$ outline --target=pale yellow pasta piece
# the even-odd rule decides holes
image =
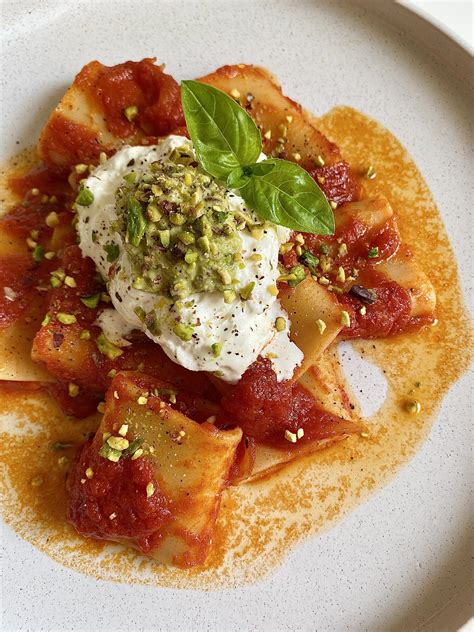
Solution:
[[[294,379],[298,378],[305,373],[310,366],[317,365],[318,360],[324,351],[334,340],[342,328],[341,321],[341,309],[334,295],[329,292],[310,277],[308,277],[291,291],[282,292],[281,301],[282,306],[287,312],[291,322],[291,338],[304,354],[304,360],[302,364],[295,372]],[[323,332],[318,326],[318,321],[323,322],[325,327]]]

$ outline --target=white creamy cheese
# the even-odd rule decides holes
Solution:
[[[170,300],[132,287],[132,267],[120,235],[111,228],[116,219],[115,192],[123,182],[123,175],[133,170],[139,175],[146,171],[152,162],[163,160],[176,148],[185,146],[188,152],[193,152],[192,142],[182,136],[169,136],[157,146],[125,147],[93,172],[84,184],[94,195],[93,203],[87,207],[78,206],[78,228],[82,253],[93,259],[108,285],[110,296],[116,311],[108,309],[99,316],[98,323],[111,341],[123,345],[123,339],[133,328],[145,331],[146,335],[161,346],[166,354],[179,364],[191,370],[213,372],[226,381],[235,383],[259,355],[269,356],[279,380],[289,379],[303,358],[302,351],[288,339],[290,323],[278,300],[268,289],[275,286],[279,275],[278,256],[280,244],[288,240],[290,231],[276,226],[267,227],[262,238],[258,241],[245,230],[240,231],[243,247],[242,256],[245,266],[237,272],[238,288],[255,281],[251,298],[245,301],[238,299],[229,304],[225,303],[221,292],[194,293],[184,300],[179,311]],[[152,335],[134,311],[138,306],[148,312],[154,310],[161,330],[161,335]],[[112,241],[119,246],[120,254],[115,266],[121,272],[109,276],[110,265],[103,247]],[[172,330],[179,316],[182,323],[194,325],[195,333],[191,340],[183,341]],[[245,202],[237,195],[229,192],[228,197],[231,208],[242,210]],[[277,333],[274,324],[277,317],[284,317],[286,324],[285,329]],[[214,357],[211,347],[214,342],[223,345],[220,357]],[[252,254],[261,254],[261,261],[252,260]]]

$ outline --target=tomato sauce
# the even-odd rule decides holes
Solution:
[[[186,126],[180,100],[180,87],[173,77],[163,72],[162,67],[154,65],[155,59],[145,59],[139,62],[128,62],[111,67],[107,67],[94,62],[85,67],[77,77],[78,85],[99,101],[106,117],[107,128],[114,135],[125,139],[131,136],[139,129],[147,136],[163,136],[171,133],[178,128]],[[125,109],[132,106],[137,107],[137,114],[129,121],[124,114]]]
[[[151,466],[145,458],[134,459],[121,458],[116,464],[99,455],[97,442],[88,441],[79,450],[69,475],[67,485],[69,498],[67,518],[81,535],[101,539],[132,540],[142,553],[148,553],[156,546],[159,539],[158,531],[170,518],[169,502],[160,491]],[[146,488],[151,482],[155,492],[149,496]]]
[[[341,161],[331,165],[309,169],[309,173],[315,180],[328,199],[334,202],[338,205],[359,200],[361,193],[361,186],[357,178],[350,168],[347,162]]]
[[[236,386],[221,400],[222,410],[217,421],[218,425],[227,426],[230,418],[234,425],[240,426],[246,435],[260,442],[281,448],[288,448],[290,441],[285,438],[285,431],[289,431],[296,435],[297,431],[302,429],[305,433],[299,440],[300,444],[341,436],[348,430],[349,424],[340,418],[319,408],[316,404],[314,398],[298,383],[286,381],[278,382],[270,360],[261,358],[248,368]]]

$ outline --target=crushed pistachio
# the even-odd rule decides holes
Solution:
[[[148,401],[148,399],[147,397],[143,395],[138,397],[137,402],[140,405],[146,405]]]
[[[128,424],[122,424],[119,430],[118,429],[118,434],[123,437],[125,437],[128,431]]]
[[[89,330],[82,330],[79,337],[83,340],[90,340],[91,336],[91,334]]]
[[[154,484],[151,482],[149,482],[146,487],[146,494],[148,498],[150,497],[154,494],[155,490]]]
[[[370,258],[377,258],[379,255],[379,249],[377,246],[368,250],[367,257]]]
[[[62,324],[69,325],[73,324],[77,322],[77,319],[75,315],[61,312],[59,312],[56,316],[57,320]]]
[[[270,285],[269,287],[268,285],[267,291],[273,296],[278,296],[278,289],[276,285]]]
[[[297,441],[297,435],[289,430],[285,430],[284,437],[286,440],[292,443],[296,443]]]
[[[78,287],[77,286],[77,284],[74,278],[70,276],[66,276],[64,280],[64,284],[69,287],[72,288]]]
[[[317,319],[316,321],[316,325],[321,335],[323,334],[327,326],[325,321],[321,319]]]
[[[92,479],[94,475],[94,472],[92,468],[88,467],[85,471],[85,474],[88,479]]]
[[[81,206],[89,206],[93,203],[94,199],[93,193],[88,188],[82,187],[79,192],[78,196],[76,198],[75,203]]]
[[[125,107],[123,112],[126,119],[130,122],[132,122],[138,115],[138,107],[135,105],[131,105],[126,107]]]
[[[349,327],[351,323],[349,314],[347,311],[343,310],[342,312],[341,310],[341,325],[345,327]]]
[[[129,446],[129,442],[126,438],[117,436],[110,436],[106,441],[107,445],[114,450],[122,451],[123,450],[127,449]]]
[[[230,91],[230,95],[235,99],[239,99],[240,97],[241,96],[239,91],[235,88],[234,88]]]
[[[344,268],[341,266],[339,266],[336,278],[338,282],[344,283],[346,280],[346,276]]]
[[[249,300],[251,297],[255,286],[255,282],[251,282],[239,290],[240,297],[244,300]]]
[[[377,174],[375,168],[372,166],[374,165],[369,165],[365,173],[365,177],[369,179],[375,179]]]
[[[304,435],[304,429],[302,428],[298,428],[297,431],[296,436],[297,434],[297,439],[301,439]]]
[[[101,299],[101,293],[96,293],[96,294],[85,296],[80,297],[81,302],[87,307],[91,309],[93,309],[97,307]]]
[[[100,352],[110,359],[113,360],[117,358],[123,354],[123,350],[118,347],[111,342],[107,339],[104,333],[101,333],[96,340],[96,344]]]
[[[413,400],[411,400],[405,403],[405,410],[410,414],[419,414],[421,411],[421,405],[419,401]]]
[[[365,305],[362,305],[359,310],[359,313],[362,315],[366,315],[367,309]]]
[[[275,321],[275,329],[279,332],[281,332],[285,330],[286,326],[286,322],[285,318],[281,317],[277,317]]]
[[[315,160],[316,165],[320,167],[324,167],[325,163],[325,162],[322,156],[320,155],[318,155]]]
[[[194,332],[194,327],[190,325],[187,325],[183,323],[178,323],[174,326],[173,331],[181,340],[185,341],[189,341],[192,339]]]
[[[222,349],[223,346],[221,342],[216,342],[215,344],[214,342],[211,346],[212,353],[215,358],[217,358],[221,355]]]
[[[73,383],[69,383],[68,386],[68,393],[71,398],[74,398],[78,396],[79,392],[79,386]]]
[[[99,402],[99,403],[97,407],[97,411],[100,413],[104,413],[105,411],[105,402]]]

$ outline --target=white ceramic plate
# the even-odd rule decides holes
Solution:
[[[278,75],[287,93],[314,112],[322,112],[337,104],[352,105],[379,120],[405,144],[429,183],[457,251],[466,293],[472,288],[472,200],[469,181],[472,158],[468,123],[473,94],[468,87],[470,56],[460,46],[422,18],[391,2],[357,3],[282,1],[275,2],[143,1],[81,1],[20,0],[2,3],[4,30],[2,56],[2,158],[33,142],[48,114],[77,70],[94,57],[108,64],[155,54],[178,79],[201,75],[224,63],[248,62],[266,66]],[[468,619],[471,606],[468,584],[470,559],[469,538],[471,477],[468,380],[466,376],[449,392],[430,437],[413,460],[392,483],[329,532],[298,547],[270,578],[245,589],[203,593],[111,584],[95,581],[59,566],[4,527],[3,604],[3,629],[118,630],[143,629],[182,630],[395,630],[455,630]]]

